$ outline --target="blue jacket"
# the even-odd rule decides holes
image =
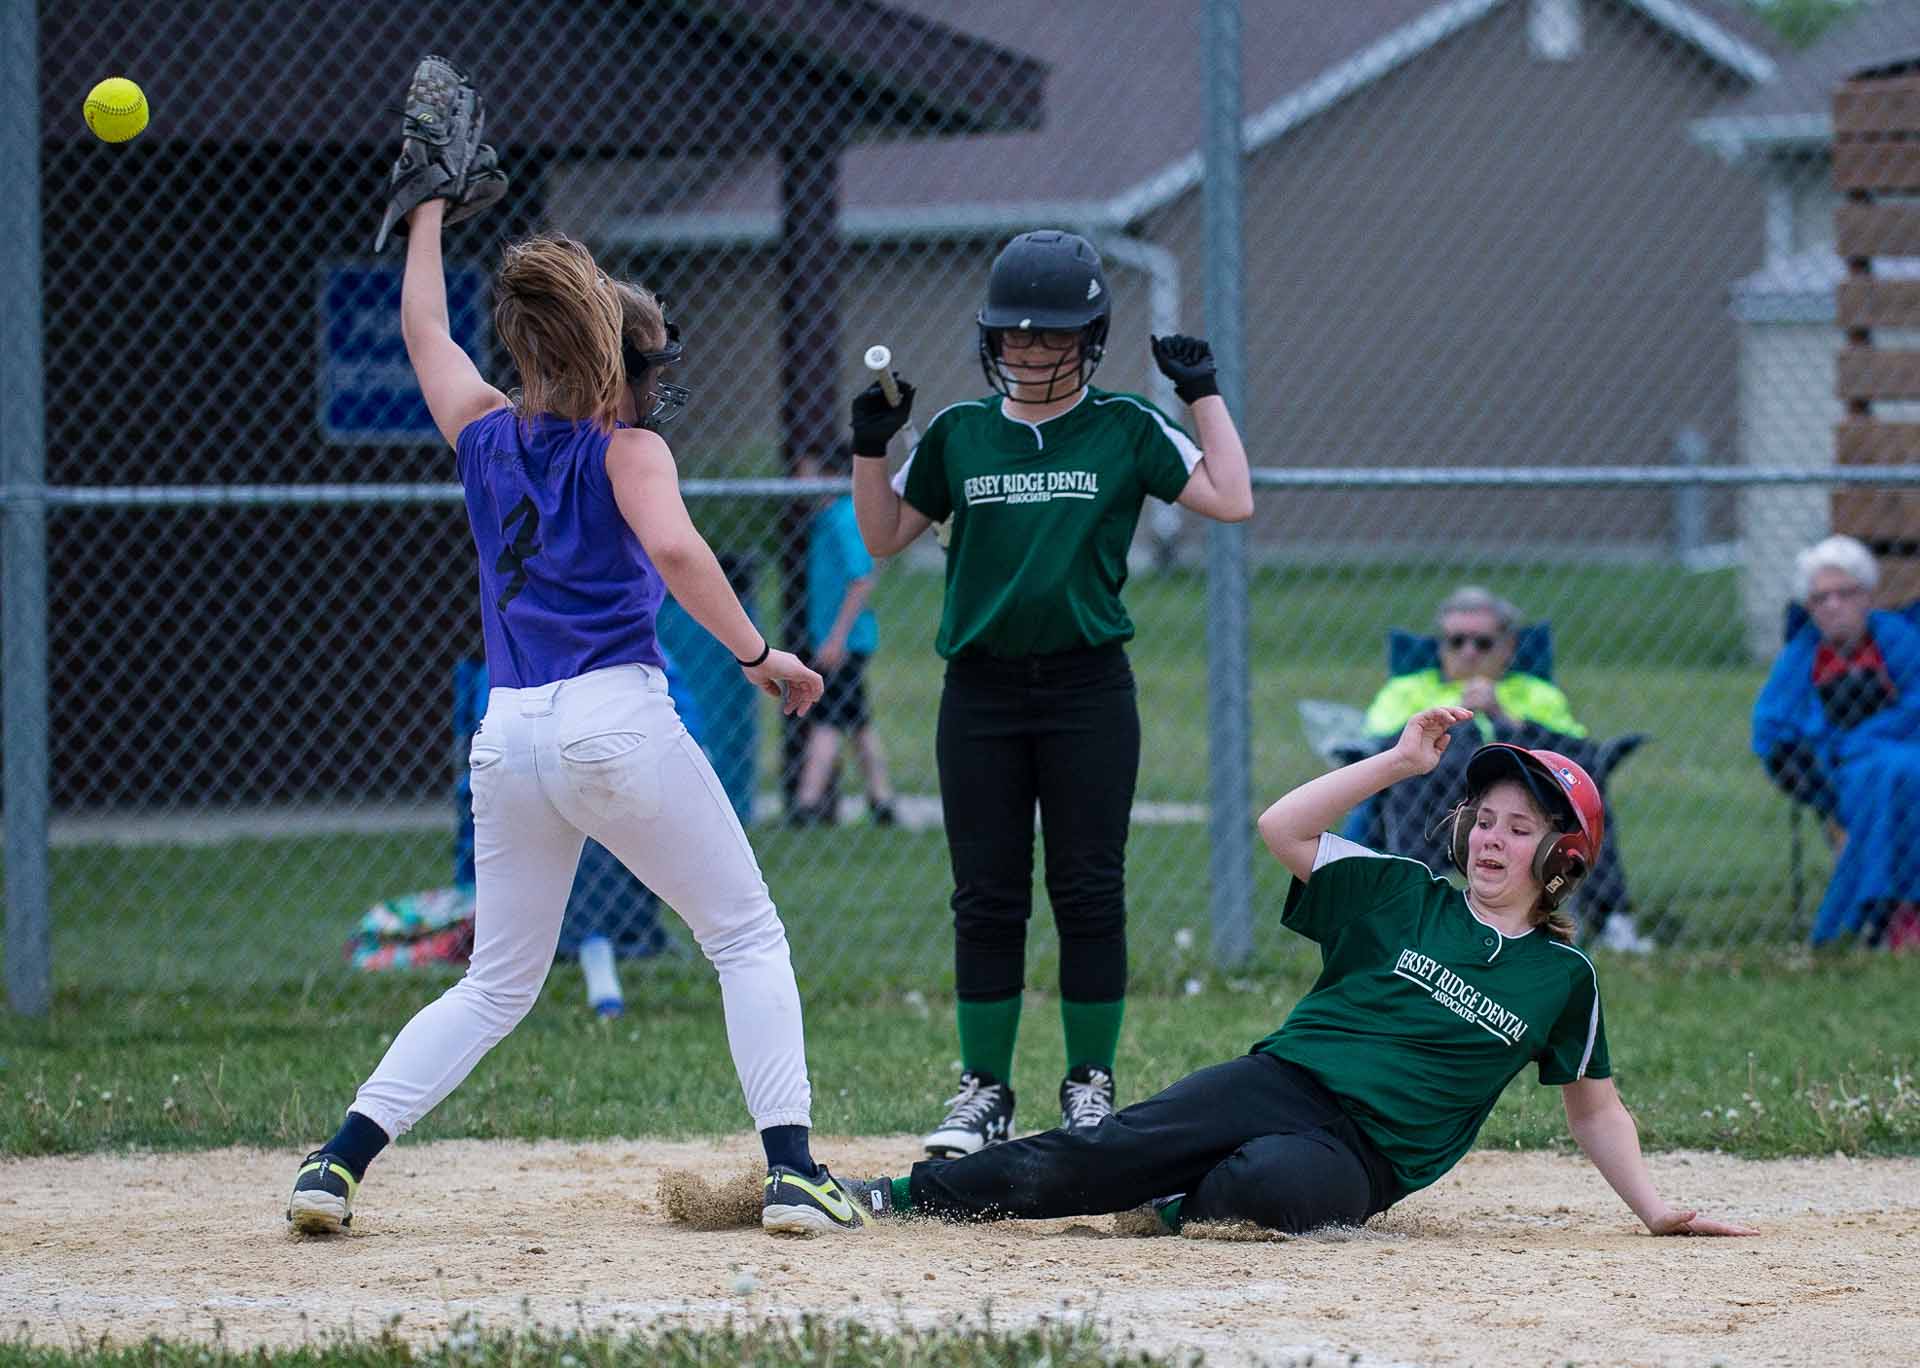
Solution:
[[[1920,740],[1920,629],[1899,613],[1875,610],[1868,617],[1869,629],[1880,648],[1900,697],[1896,702],[1855,727],[1840,730],[1829,723],[1813,685],[1813,665],[1821,634],[1809,623],[1782,650],[1756,702],[1752,722],[1752,750],[1764,760],[1783,744],[1799,741],[1808,746],[1830,771],[1888,741]]]
[[[1893,903],[1920,900],[1920,628],[1897,613],[1873,612],[1868,624],[1900,696],[1890,705],[1855,726],[1839,729],[1828,720],[1811,679],[1820,634],[1810,625],[1798,632],[1782,651],[1754,707],[1752,742],[1754,750],[1764,761],[1785,745],[1802,745],[1821,766],[1832,789],[1833,815],[1848,833],[1813,926],[1811,940],[1817,946],[1847,934],[1872,932],[1874,919]]]

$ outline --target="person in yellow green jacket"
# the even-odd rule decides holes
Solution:
[[[1518,613],[1511,603],[1478,586],[1467,586],[1454,591],[1440,606],[1436,619],[1440,666],[1390,678],[1367,709],[1366,730],[1377,737],[1396,736],[1412,716],[1431,707],[1448,706],[1471,708],[1483,741],[1502,737],[1527,722],[1565,736],[1585,738],[1588,731],[1575,720],[1565,693],[1547,679],[1509,669],[1515,650]]]
[[[1587,755],[1588,730],[1575,718],[1565,693],[1547,678],[1511,669],[1518,641],[1519,613],[1513,604],[1480,586],[1464,586],[1449,594],[1436,613],[1439,666],[1391,677],[1371,702],[1365,718],[1366,730],[1387,745],[1417,713],[1440,707],[1472,709],[1474,717],[1456,728],[1456,756],[1439,777],[1440,792],[1451,792],[1461,776],[1453,773],[1480,744],[1499,741]],[[1616,842],[1607,841],[1582,900],[1581,918],[1592,943],[1628,953],[1645,953],[1654,947],[1634,926]],[[1378,813],[1356,814],[1354,826],[1396,853],[1434,864],[1442,855],[1430,832],[1436,798],[1425,783],[1406,784],[1387,796]]]

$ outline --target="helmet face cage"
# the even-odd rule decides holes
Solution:
[[[663,381],[658,374],[661,369],[680,360],[684,352],[677,325],[670,322],[666,324],[667,341],[661,350],[644,352],[623,339],[622,350],[623,362],[633,394],[638,426],[652,431],[665,426],[683,411],[691,395],[689,388]]]
[[[1104,353],[1109,319],[1104,315],[1079,327],[1076,331],[1076,345],[1060,353],[1060,359],[1043,373],[1035,366],[1008,367],[1000,357],[1004,333],[1013,329],[988,327],[984,322],[979,325],[979,357],[983,373],[990,387],[1000,394],[1015,398],[1014,387],[1044,385],[1044,394],[1027,401],[1044,403],[1073,394],[1088,384]],[[1036,331],[1069,331],[1065,329],[1032,329]]]

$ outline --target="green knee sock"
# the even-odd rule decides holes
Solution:
[[[1113,1072],[1125,1006],[1124,999],[1107,1002],[1074,1002],[1062,998],[1061,1011],[1068,1067],[1091,1065]]]
[[[910,1211],[913,1207],[910,1189],[910,1175],[889,1179],[892,1206],[898,1211]]]
[[[958,1001],[957,1020],[963,1070],[989,1074],[1003,1083],[1010,1083],[1012,1062],[1022,1007],[1022,997],[1017,994],[1009,998],[993,1001]]]

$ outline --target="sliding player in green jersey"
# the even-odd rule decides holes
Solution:
[[[1604,833],[1604,807],[1588,774],[1561,755],[1498,743],[1481,748],[1467,766],[1467,791],[1452,820],[1451,849],[1467,880],[1461,891],[1413,860],[1382,855],[1328,833],[1350,807],[1400,780],[1431,772],[1468,709],[1438,706],[1412,717],[1392,749],[1315,779],[1275,801],[1258,822],[1265,844],[1294,875],[1282,922],[1321,946],[1323,972],[1283,1025],[1242,1057],[1200,1071],[1089,1129],[1057,1129],[952,1160],[916,1163],[907,1177],[843,1183],[874,1214],[911,1210],[954,1220],[1058,1217],[1124,1211],[1151,1202],[1169,1230],[1187,1221],[1247,1221],[1289,1233],[1363,1221],[1446,1173],[1470,1147],[1505,1086],[1531,1062],[1542,1084],[1561,1086],[1570,1132],[1603,1176],[1653,1234],[1743,1235],[1753,1230],[1671,1205],[1658,1194],[1641,1155],[1635,1125],[1614,1088],[1594,966],[1569,943],[1573,924],[1560,907],[1589,870]]]

